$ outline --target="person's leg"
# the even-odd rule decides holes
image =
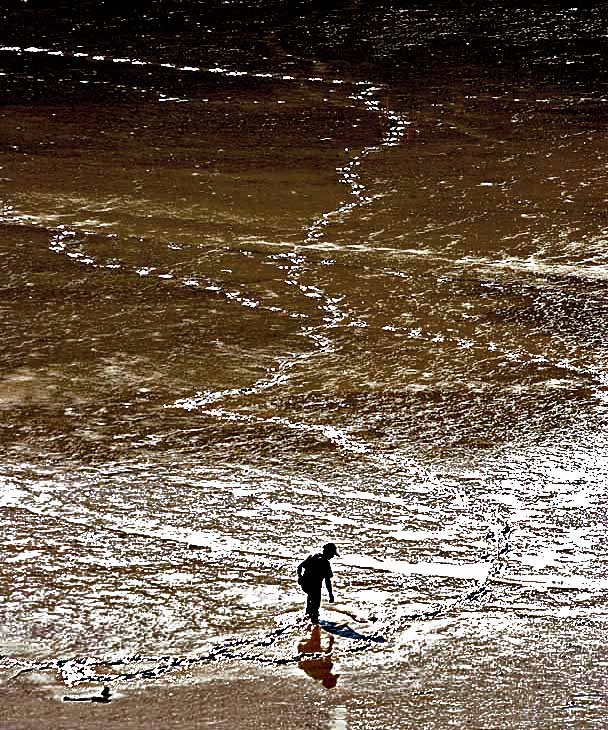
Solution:
[[[307,591],[306,595],[307,595],[305,614],[306,616],[310,616],[310,612],[311,608],[312,600],[310,591]]]
[[[321,585],[310,587],[307,593],[306,613],[314,624],[319,622],[319,611],[321,600]]]

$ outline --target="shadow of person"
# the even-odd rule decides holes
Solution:
[[[334,636],[330,635],[328,645],[323,649],[321,642],[321,629],[319,625],[313,625],[310,637],[298,644],[298,650],[300,654],[307,654],[314,655],[323,654],[323,656],[316,656],[313,658],[300,660],[297,666],[313,679],[320,682],[325,688],[330,689],[336,686],[339,675],[332,673],[333,662],[330,655],[335,640]]]
[[[345,623],[341,624],[329,621],[322,621],[323,629],[329,634],[334,634],[351,640],[355,640],[378,643],[383,643],[387,640],[383,636],[376,634],[367,635],[355,630]]]
[[[107,703],[111,702],[110,695],[111,692],[109,686],[104,686],[100,693],[101,694],[97,696],[83,697],[74,697],[64,696],[62,701],[71,702],[86,702],[103,703]]]

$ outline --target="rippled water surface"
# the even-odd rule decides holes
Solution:
[[[5,12],[0,35],[0,325],[3,344],[0,380],[1,668],[7,687],[20,669],[53,670],[64,682],[109,682],[120,688],[222,663],[229,667],[270,666],[316,688],[331,685],[325,720],[331,728],[416,727],[602,728],[608,721],[605,644],[608,588],[607,533],[608,273],[607,14],[603,5],[520,8],[448,3],[196,3],[183,0],[110,14],[93,3],[52,11],[38,3]],[[330,539],[337,544],[334,612],[325,603],[318,637],[304,623],[294,568],[307,553]]]

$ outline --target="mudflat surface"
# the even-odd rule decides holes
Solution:
[[[96,727],[243,727],[416,728],[604,728],[608,717],[605,688],[608,569],[606,550],[608,355],[607,66],[608,15],[602,2],[583,7],[470,3],[265,2],[205,3],[174,0],[114,12],[89,2],[50,8],[34,2],[0,12],[0,664],[6,727]],[[328,540],[340,547],[333,564],[337,612],[324,602],[319,636],[303,620],[295,566]],[[104,685],[111,688],[111,703],[62,703],[65,694],[95,696]]]

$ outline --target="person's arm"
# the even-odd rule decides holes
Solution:
[[[297,570],[298,579],[302,579],[302,575],[305,565],[307,559],[305,559],[302,563],[298,565]]]
[[[330,576],[326,576],[325,581],[326,588],[329,596],[329,601],[330,603],[334,603],[334,597],[332,587],[331,578]]]

